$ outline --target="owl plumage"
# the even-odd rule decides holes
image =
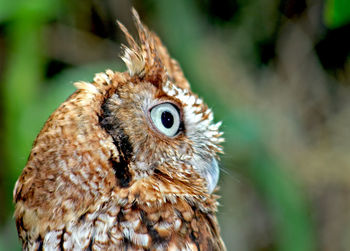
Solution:
[[[49,118],[35,141],[28,161],[15,186],[14,194],[16,223],[19,236],[25,250],[225,250],[215,214],[217,210],[217,196],[212,193],[218,181],[217,153],[221,152],[222,133],[218,131],[220,123],[214,124],[212,111],[193,93],[177,62],[171,58],[158,37],[141,23],[137,12],[132,10],[140,41],[136,42],[123,25],[119,24],[126,37],[129,46],[123,46],[123,59],[129,72],[114,72],[110,70],[96,75],[92,83],[82,82],[75,83],[77,89]]]

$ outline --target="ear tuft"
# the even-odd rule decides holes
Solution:
[[[128,46],[122,45],[122,48],[124,53],[121,57],[121,58],[127,66],[130,76],[139,76],[140,78],[144,77],[145,71],[145,61],[143,57],[136,51],[127,47]]]
[[[129,47],[122,45],[123,54],[121,57],[128,69],[130,76],[136,76],[152,83],[158,86],[163,85],[169,79],[176,85],[181,88],[190,89],[189,85],[183,74],[181,69],[177,62],[170,57],[167,51],[156,34],[148,30],[148,28],[142,24],[139,15],[133,7],[132,10],[133,18],[138,32],[139,42],[138,44],[124,25],[117,21],[118,25],[125,35]]]

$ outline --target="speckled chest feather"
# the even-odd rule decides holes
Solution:
[[[137,13],[133,11],[140,42],[136,43],[124,26],[120,25],[126,36],[129,47],[123,46],[124,54],[122,58],[128,67],[128,72],[121,73],[110,70],[96,75],[92,83],[82,82],[74,83],[78,90],[73,94],[51,115],[35,141],[27,164],[18,180],[14,191],[15,215],[18,233],[25,250],[225,250],[220,234],[215,214],[217,209],[217,196],[212,193],[216,186],[219,174],[217,153],[221,152],[222,133],[218,131],[220,123],[214,124],[212,111],[193,93],[177,62],[171,58],[157,36],[142,25]]]

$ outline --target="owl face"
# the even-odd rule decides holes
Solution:
[[[127,177],[133,176],[136,180],[142,178],[151,176],[155,173],[162,173],[189,186],[196,187],[190,181],[194,178],[201,183],[197,188],[211,194],[217,183],[219,175],[219,170],[217,162],[217,153],[222,151],[220,144],[223,140],[219,131],[220,123],[213,124],[213,116],[212,112],[203,101],[191,92],[189,85],[176,61],[170,58],[165,48],[156,35],[143,26],[136,12],[134,12],[135,20],[139,35],[140,43],[136,43],[134,39],[123,25],[119,24],[127,39],[129,47],[123,45],[124,53],[122,58],[126,64],[129,73],[125,81],[117,86],[103,106],[102,125],[113,138],[129,168]]]
[[[123,84],[118,86],[113,94],[106,101],[103,106],[103,117],[101,124],[112,136],[126,160],[133,177],[137,180],[152,175],[156,172],[164,170],[172,176],[184,179],[190,174],[196,173],[202,180],[203,185],[210,194],[218,182],[219,172],[216,153],[221,150],[218,145],[221,141],[221,135],[218,131],[219,124],[212,124],[213,116],[211,110],[195,95],[188,89],[184,89],[177,86],[168,79],[160,83],[153,83],[135,78]]]

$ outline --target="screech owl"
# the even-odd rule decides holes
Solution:
[[[122,58],[129,72],[114,72],[110,70],[96,75],[92,83],[82,82],[75,83],[77,90],[50,116],[35,141],[27,163],[15,186],[14,194],[16,223],[19,237],[25,250],[225,250],[215,214],[217,210],[217,196],[213,194],[219,177],[218,155],[222,150],[220,144],[223,140],[219,131],[220,123],[213,124],[213,113],[202,100],[193,93],[177,62],[169,56],[157,35],[142,24],[137,13],[134,9],[133,14],[138,31],[139,43],[135,41],[124,26],[119,23],[120,28],[125,34],[129,47],[123,46]]]

